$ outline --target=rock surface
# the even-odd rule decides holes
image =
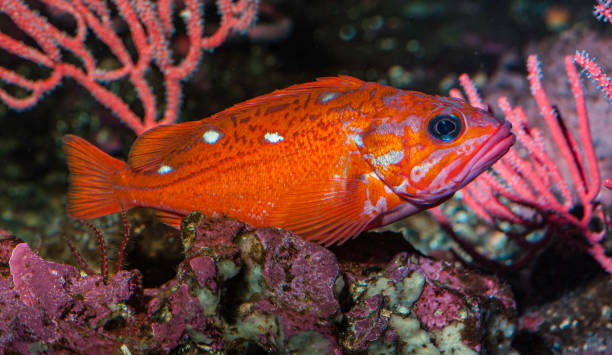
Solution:
[[[242,353],[256,349],[277,353],[337,354],[346,353],[409,353],[418,349],[434,353],[503,353],[508,351],[514,330],[514,301],[507,288],[493,277],[483,276],[442,261],[433,261],[414,252],[399,236],[370,233],[333,250],[305,241],[289,232],[273,228],[254,229],[244,223],[229,219],[207,219],[197,212],[184,219],[182,228],[185,259],[179,266],[176,277],[159,288],[143,289],[139,271],[120,271],[106,285],[100,276],[83,274],[74,267],[46,261],[37,256],[27,245],[6,237],[0,241],[0,250],[12,250],[9,256],[0,253],[0,348],[4,351],[26,353],[33,351],[84,351],[90,354],[121,352],[141,353],[149,351],[180,352]]]
[[[530,343],[527,347],[535,352],[545,352],[550,349],[569,354],[612,354],[612,282],[608,275],[603,275],[589,284],[554,301],[545,304],[532,307],[520,317],[519,328],[522,339],[529,339]]]

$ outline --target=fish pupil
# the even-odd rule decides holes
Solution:
[[[431,120],[428,126],[429,133],[434,139],[446,142],[450,141],[456,138],[460,133],[462,129],[462,122],[457,117],[450,115],[437,115]]]
[[[443,120],[445,121],[440,121],[437,126],[439,133],[443,135],[447,135],[454,131],[456,127],[455,126],[452,122],[448,120]]]

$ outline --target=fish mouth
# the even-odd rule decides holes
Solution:
[[[453,181],[461,184],[461,188],[480,174],[487,169],[505,154],[515,142],[515,136],[512,132],[510,123],[506,121],[491,137],[474,156],[470,163],[465,168],[463,173],[455,179]]]

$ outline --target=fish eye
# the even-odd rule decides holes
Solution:
[[[462,131],[462,121],[458,118],[452,115],[445,114],[441,114],[436,116],[429,122],[428,129],[429,134],[435,139],[440,141],[447,142],[454,140]]]

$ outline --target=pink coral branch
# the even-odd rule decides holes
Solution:
[[[586,185],[587,195],[584,196],[584,202],[588,202],[588,206],[592,204],[600,190],[601,179],[599,169],[597,165],[597,159],[593,144],[586,144],[589,142],[593,142],[591,134],[590,127],[586,105],[584,98],[583,88],[571,56],[565,56],[565,65],[568,76],[576,104],[576,110],[578,118],[579,141],[583,142],[583,152],[585,156],[586,164],[586,171],[590,172],[590,179]]]
[[[482,101],[476,87],[472,81],[467,74],[462,74],[459,78],[461,85],[464,89],[466,93],[468,100],[472,106],[485,110],[487,110],[487,107]]]
[[[609,0],[598,0],[598,4],[594,6],[594,14],[597,19],[601,21],[607,22],[611,22],[612,24],[612,2]]]
[[[141,133],[157,125],[177,122],[182,96],[181,82],[185,80],[196,70],[203,51],[218,47],[233,33],[247,31],[254,23],[257,10],[257,0],[217,0],[216,4],[221,16],[221,24],[210,36],[204,36],[203,28],[202,4],[197,0],[187,0],[183,2],[189,47],[186,56],[178,63],[174,64],[171,43],[174,28],[173,21],[174,1],[166,0],[155,2],[148,0],[114,0],[119,18],[126,23],[136,53],[131,52],[117,32],[117,19],[111,17],[111,12],[106,1],[76,0],[70,2],[58,0],[41,0],[42,4],[56,12],[69,15],[76,24],[75,34],[71,35],[54,26],[42,15],[28,7],[25,0],[5,0],[0,3],[0,13],[9,17],[14,25],[35,42],[36,46],[27,45],[23,40],[0,32],[0,49],[30,62],[50,69],[51,73],[47,79],[31,80],[7,68],[0,67],[0,80],[28,91],[28,97],[19,97],[4,89],[0,89],[0,99],[11,108],[22,109],[32,107],[48,92],[57,86],[66,77],[73,78],[137,134]],[[142,118],[135,113],[125,101],[109,89],[108,83],[124,79],[132,84],[144,111]],[[119,64],[119,68],[104,70],[97,66],[98,59],[85,43],[86,38],[93,36],[102,43]],[[165,90],[165,111],[160,113],[160,105],[146,76],[154,64],[162,73]],[[82,63],[76,64],[64,60],[62,52],[71,52]]]
[[[545,147],[539,130],[530,126],[528,119],[521,107],[512,108],[505,96],[498,99],[498,104],[505,116],[512,124],[519,145],[529,153],[521,156],[516,145],[493,166],[493,170],[482,174],[462,190],[463,202],[478,216],[495,227],[500,222],[521,226],[525,233],[508,233],[525,252],[513,265],[525,263],[528,256],[532,256],[545,245],[550,236],[567,237],[567,228],[578,232],[585,236],[588,244],[582,246],[612,276],[612,258],[608,257],[600,243],[606,231],[593,231],[589,225],[594,216],[605,222],[603,211],[596,199],[600,191],[601,179],[591,136],[588,115],[581,82],[574,63],[575,58],[565,57],[565,65],[576,106],[578,121],[578,140],[566,129],[562,119],[551,104],[541,82],[540,63],[535,55],[530,55],[527,62],[528,77],[532,94],[553,138],[554,147]],[[433,214],[465,251],[481,264],[492,265],[503,268],[508,268],[488,258],[483,264],[483,256],[459,237],[452,229],[447,217],[441,215],[441,210],[433,210]],[[467,75],[462,75],[460,81],[471,104],[484,107],[475,87]],[[550,149],[559,150],[570,172],[570,180],[564,179],[559,169],[548,153]],[[543,226],[547,228],[545,238],[538,242],[529,242],[525,236]],[[583,213],[577,217],[571,210],[577,205],[583,206]],[[463,97],[457,89],[450,94],[454,97]],[[604,185],[612,187],[612,180],[606,178]],[[576,190],[577,198],[571,193]],[[588,60],[588,55],[580,55]]]
[[[573,59],[575,63],[582,67],[588,77],[590,77],[598,86],[598,87],[604,94],[608,99],[612,100],[612,81],[603,71],[594,58],[590,58],[589,54],[585,51],[577,51],[574,55]]]
[[[566,137],[566,135],[558,121],[559,118],[549,102],[547,94],[543,89],[540,80],[541,76],[540,63],[535,55],[530,55],[527,60],[528,78],[532,94],[538,106],[540,113],[546,122],[553,139],[555,142],[569,168],[571,177],[582,200],[585,196],[585,187],[583,183],[579,168],[575,160],[572,152],[577,150]],[[569,201],[565,201],[567,206]]]

